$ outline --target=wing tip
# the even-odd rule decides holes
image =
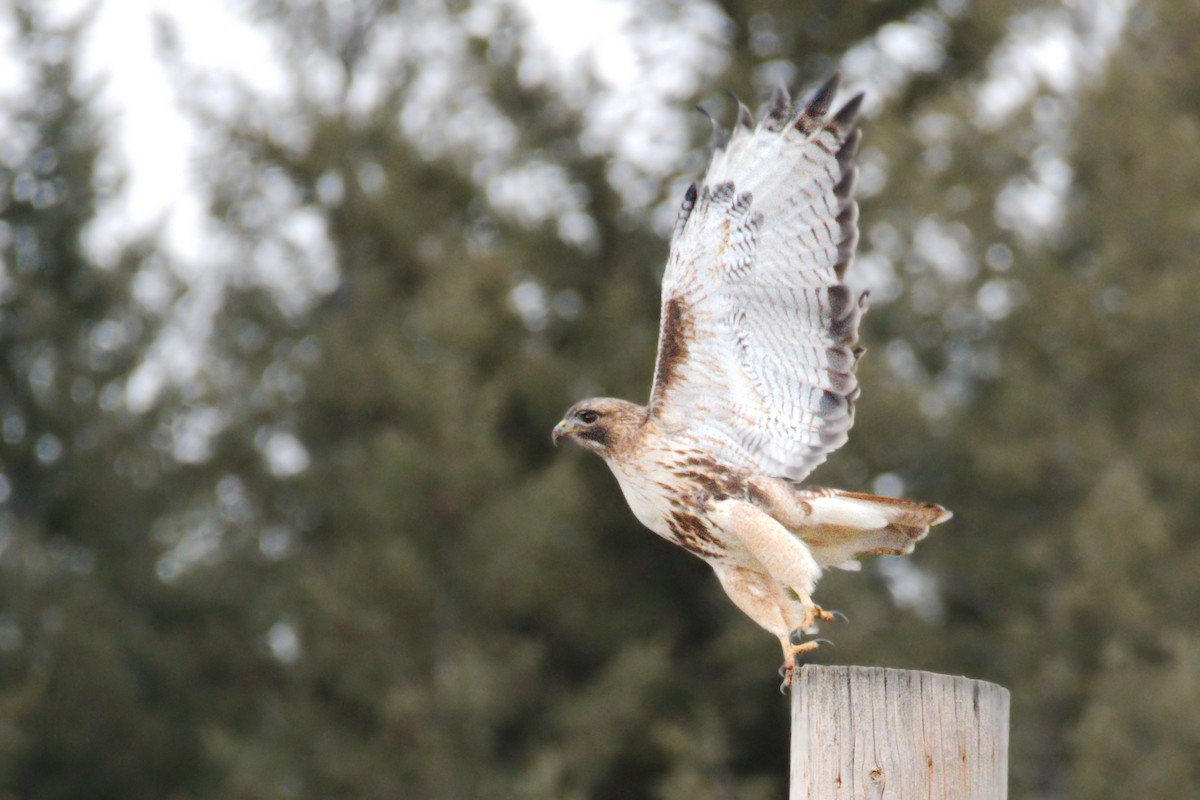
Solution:
[[[860,110],[865,98],[865,93],[860,91],[854,95],[836,111],[831,122],[841,131],[847,133],[855,127]]]
[[[857,120],[865,95],[859,91],[830,114],[834,99],[841,84],[842,76],[840,71],[834,71],[816,90],[806,104],[798,109],[793,108],[790,92],[781,81],[774,85],[757,115],[759,127],[769,132],[781,132],[791,127],[809,135],[821,130],[830,130],[838,141],[837,157],[843,168],[852,160],[857,150],[859,139]],[[695,106],[713,125],[712,150],[723,151],[739,131],[754,130],[755,116],[735,94],[728,92],[737,108],[737,116],[732,133],[722,126],[704,106]]]
[[[712,127],[711,150],[718,151],[724,150],[728,143],[731,135],[703,105],[697,105],[693,108],[705,117],[709,122]]]
[[[778,82],[773,87],[766,103],[760,113],[762,126],[769,131],[778,132],[784,128],[791,116],[791,99],[789,91],[782,82]]]
[[[754,116],[748,107],[737,96],[729,93],[737,107],[737,126],[742,129],[751,130],[754,126]]]
[[[840,72],[835,71],[817,90],[805,108],[802,117],[818,122],[824,119],[828,112],[841,80]]]

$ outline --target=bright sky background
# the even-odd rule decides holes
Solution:
[[[89,243],[102,258],[111,258],[123,243],[162,224],[173,252],[187,265],[202,265],[205,259],[203,202],[193,179],[197,141],[195,129],[183,113],[175,90],[156,51],[155,18],[169,19],[184,36],[181,42],[185,61],[202,69],[233,70],[257,88],[267,93],[283,91],[284,83],[278,62],[271,54],[266,39],[235,14],[225,0],[201,3],[182,3],[169,0],[101,0],[94,23],[87,31],[79,64],[85,85],[102,80],[101,105],[110,118],[115,160],[128,179],[123,192],[98,223]],[[90,0],[48,0],[55,20],[75,20]]]
[[[121,195],[96,225],[88,243],[101,257],[111,257],[128,239],[161,225],[185,275],[197,276],[212,258],[213,232],[205,222],[203,200],[193,178],[203,148],[155,51],[155,18],[169,20],[180,35],[182,60],[196,69],[234,73],[265,96],[283,97],[292,87],[285,67],[266,35],[248,24],[235,0],[183,3],[172,0],[101,0],[98,15],[87,36],[81,62],[85,82],[104,78],[103,103],[112,120],[114,157],[129,179]],[[647,26],[634,0],[483,0],[476,4],[483,25],[494,9],[509,5],[527,15],[533,36],[521,79],[556,85],[588,108],[584,146],[619,157],[617,169],[654,170],[687,148],[688,131],[676,108],[664,114],[662,101],[694,94],[698,77],[723,69],[723,17],[709,3],[692,3],[682,26],[652,30],[653,43],[642,40]],[[989,127],[998,125],[1043,86],[1061,94],[1073,91],[1082,77],[1099,69],[1122,29],[1132,0],[1068,0],[1060,10],[1037,10],[1014,18],[1008,37],[994,55],[989,76],[978,88],[978,122]],[[912,74],[934,69],[941,63],[947,18],[965,12],[966,3],[944,1],[891,25],[847,52],[842,63],[848,87],[868,89],[868,113],[894,93]],[[1035,171],[1024,191],[1009,199],[1009,214],[1028,206],[1031,224],[1051,224],[1069,176],[1052,160]],[[76,18],[89,0],[47,0],[55,19]],[[627,201],[643,206],[651,199],[637,194],[650,190],[630,180]],[[679,63],[688,52],[698,52],[713,63]],[[493,176],[495,199],[505,199],[503,180]],[[586,74],[599,80],[600,91],[584,91]]]

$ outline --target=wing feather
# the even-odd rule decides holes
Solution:
[[[852,196],[857,172],[853,162],[860,135],[855,123],[860,94],[829,115],[837,84],[836,75],[801,109],[792,109],[786,90],[777,91],[754,128],[747,123],[748,112],[739,104],[739,124],[713,155],[703,184],[688,191],[676,228],[663,283],[662,319],[650,414],[675,433],[705,446],[728,463],[761,473],[799,481],[847,439],[858,394],[855,368],[862,349],[856,347],[859,320],[865,308],[865,296],[856,300],[841,281],[857,243],[857,206]]]

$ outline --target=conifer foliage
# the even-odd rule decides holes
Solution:
[[[1200,796],[1198,589],[1197,503],[1200,342],[1194,334],[1200,169],[1200,18],[1168,1],[1021,4],[764,2],[634,3],[620,32],[642,73],[623,76],[605,59],[565,73],[535,42],[540,23],[515,2],[258,2],[243,7],[286,64],[290,84],[275,93],[189,67],[183,33],[163,36],[164,58],[207,146],[199,176],[224,261],[211,267],[219,293],[194,371],[168,370],[170,332],[197,297],[160,237],[147,236],[101,264],[85,244],[99,208],[116,192],[103,123],[75,68],[83,21],[54,29],[30,2],[9,7],[28,84],[0,109],[0,798],[769,798],[785,793],[788,706],[776,691],[777,645],[727,604],[708,569],[639,528],[601,463],[550,447],[549,430],[569,402],[583,395],[645,396],[653,365],[664,238],[685,184],[706,161],[704,123],[691,106],[732,114],[726,89],[752,102],[776,79],[810,86],[835,69],[868,87],[859,188],[863,242],[849,282],[872,290],[858,418],[849,443],[813,476],[820,484],[938,498],[957,513],[910,558],[826,578],[824,599],[853,620],[829,626],[822,660],[961,673],[1002,683],[1013,692],[1011,795],[1030,799]],[[148,391],[146,374],[185,375]]]

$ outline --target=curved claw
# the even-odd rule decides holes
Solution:
[[[836,618],[840,619],[842,622],[849,623],[849,619],[844,613],[837,610],[832,610],[826,609],[826,612]]]
[[[789,659],[779,668],[778,673],[782,679],[779,689],[781,694],[786,694],[789,687],[793,681],[796,666],[793,660]]]

